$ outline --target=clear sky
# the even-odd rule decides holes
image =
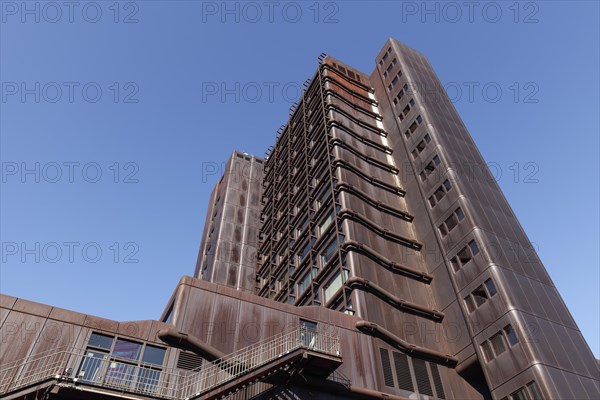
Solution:
[[[260,156],[274,141],[276,130],[284,124],[298,87],[315,72],[318,54],[325,52],[365,72],[374,70],[374,58],[389,36],[404,42],[427,55],[487,162],[494,165],[498,181],[596,356],[600,358],[599,343],[599,7],[597,1],[470,2],[236,2],[156,1],[39,2],[1,1],[1,145],[2,179],[1,193],[2,293],[117,320],[158,319],[180,276],[193,274],[210,190],[219,179],[221,166],[234,148]]]

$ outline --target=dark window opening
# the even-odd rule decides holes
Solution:
[[[507,325],[504,329],[504,331],[510,344],[510,345],[514,345],[518,343],[519,341],[515,331],[512,325]]]
[[[532,400],[543,400],[543,397],[539,388],[536,382],[534,381],[533,381],[529,383],[528,382],[527,387],[532,398]]]
[[[448,233],[444,224],[443,224],[438,227],[438,228],[442,237],[445,237],[447,234]]]
[[[451,262],[452,267],[455,272],[457,272],[460,268],[461,267],[460,263],[458,259],[459,258],[455,256],[450,260]]]
[[[497,356],[501,354],[507,350],[506,341],[505,337],[502,333],[498,333],[496,334],[490,338],[490,341],[494,350],[495,355]]]
[[[494,355],[489,342],[487,341],[485,341],[485,342],[481,344],[481,346],[484,356],[485,360],[488,362],[494,359]]]
[[[484,283],[487,288],[490,297],[494,296],[497,292],[496,288],[491,278],[488,278]]]
[[[457,257],[459,258],[461,265],[464,265],[470,261],[471,261],[472,258],[469,250],[468,247],[464,247],[458,254],[457,252]]]
[[[470,248],[473,255],[474,256],[478,254],[479,252],[479,248],[477,244],[474,240],[473,240],[468,243],[469,248]]]
[[[166,349],[164,348],[150,345],[146,345],[142,359],[142,362],[152,364],[158,365],[162,365],[164,360]]]
[[[88,346],[104,349],[109,350],[112,346],[113,341],[114,337],[112,336],[102,334],[94,332],[93,331],[88,342]]]
[[[527,394],[525,387],[520,389],[512,393],[511,396],[512,400],[531,400]]]
[[[418,125],[416,121],[414,122],[410,125],[409,129],[411,133],[414,133],[418,126]]]
[[[485,303],[487,301],[488,297],[487,293],[484,288],[483,285],[481,285],[475,289],[472,293],[473,296],[476,303],[478,307]]]
[[[459,221],[457,217],[456,213],[454,213],[450,215],[444,222],[449,232],[450,231],[451,231],[458,225]]]

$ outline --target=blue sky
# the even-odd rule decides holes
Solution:
[[[427,55],[487,162],[495,164],[499,183],[594,352],[599,358],[599,77],[599,8],[597,2],[474,2],[471,9],[463,2],[267,2],[235,3],[183,1],[75,2],[71,9],[59,3],[1,1],[0,45],[2,93],[0,118],[2,175],[1,206],[2,260],[0,282],[2,293],[117,320],[158,319],[180,276],[193,274],[209,194],[221,173],[215,174],[234,148],[260,156],[273,143],[276,131],[285,121],[299,85],[313,74],[322,51],[368,73],[375,67],[374,58],[388,37],[395,37]]]

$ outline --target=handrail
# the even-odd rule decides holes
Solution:
[[[268,341],[258,345],[252,345],[237,351],[221,359],[214,361],[212,365],[188,377],[182,386],[182,397],[187,398],[196,397],[240,376],[244,375],[295,350],[302,348],[336,356],[340,356],[340,348],[339,337],[327,333],[300,327],[297,329],[279,334]]]
[[[216,388],[242,375],[247,374],[296,350],[303,349],[336,357],[340,357],[340,345],[339,336],[326,332],[299,327],[290,331],[284,332],[215,360],[198,371],[193,372],[150,364],[139,364],[112,356],[84,349],[62,348],[14,361],[0,371],[0,396],[45,382],[55,380],[80,385],[90,385],[110,390],[116,390],[172,400],[188,399]]]

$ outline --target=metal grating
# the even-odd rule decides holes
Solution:
[[[422,394],[433,396],[433,392],[426,365],[425,361],[420,359],[414,358],[412,359],[418,391],[421,395]]]
[[[405,354],[397,352],[392,352],[396,374],[397,379],[400,390],[401,389],[413,392],[414,391],[414,387],[410,371],[408,358]]]
[[[391,387],[395,387],[394,383],[391,364],[389,356],[388,350],[380,348],[380,354],[382,363],[382,367],[385,385]]]
[[[431,374],[433,379],[435,388],[437,393],[437,397],[441,399],[445,399],[445,395],[438,368],[437,364],[430,363]]]
[[[202,358],[198,355],[194,353],[181,350],[179,354],[177,361],[176,367],[179,369],[188,370],[196,370],[200,368],[202,364]]]

